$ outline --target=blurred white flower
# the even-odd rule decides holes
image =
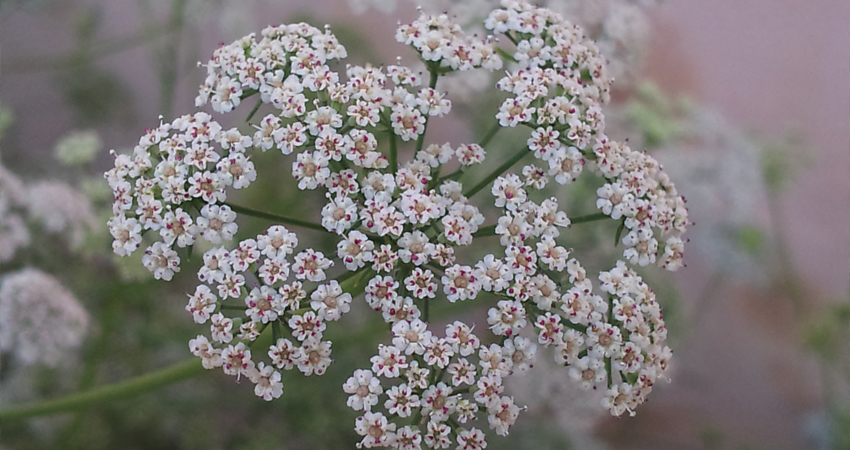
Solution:
[[[27,268],[20,271],[6,274],[0,280],[0,349],[13,355],[17,360],[26,365],[39,363],[51,366],[56,366],[81,345],[89,324],[89,315],[72,293],[53,277],[36,269]]]
[[[91,162],[102,148],[102,141],[96,132],[92,131],[74,131],[64,137],[56,144],[55,151],[55,155],[58,161],[63,164],[68,166],[81,165]]]

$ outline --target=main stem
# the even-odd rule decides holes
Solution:
[[[281,223],[319,231],[328,232],[322,225],[297,219],[291,218],[249,208],[229,203],[223,203],[228,206],[235,212],[239,214],[243,214],[254,217],[277,221]]]
[[[79,392],[55,399],[0,411],[0,425],[4,422],[67,412],[83,408],[95,404],[128,398],[172,384],[192,378],[205,372],[200,359],[193,356],[184,361],[175,364],[169,367],[120,382],[83,392]],[[343,291],[349,293],[354,297],[359,296],[365,288],[367,281],[375,272],[367,268],[353,273],[349,272],[337,278]]]
[[[205,372],[200,359],[193,357],[187,360],[163,369],[123,381],[87,391],[73,394],[57,399],[10,409],[0,412],[0,423],[32,417],[49,415],[76,410],[93,404],[128,398],[162,387],[192,378]]]

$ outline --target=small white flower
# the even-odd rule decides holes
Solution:
[[[347,401],[347,406],[358,411],[370,411],[372,406],[378,403],[379,396],[383,391],[378,378],[374,376],[372,372],[368,370],[356,370],[351,378],[350,376],[343,386],[343,391],[350,395]]]
[[[331,280],[330,283],[319,285],[311,296],[311,307],[316,310],[319,316],[322,320],[331,321],[339,320],[341,316],[349,311],[352,298],[351,294],[343,292],[341,287],[336,280]]]
[[[274,365],[280,369],[289,370],[296,366],[300,363],[304,356],[302,349],[303,348],[295,346],[290,340],[283,338],[279,338],[277,343],[270,346],[269,349],[268,354]]]
[[[222,239],[228,240],[232,240],[234,235],[237,231],[238,227],[235,222],[236,214],[228,205],[213,205],[207,204],[201,210],[202,217],[197,217],[197,227],[201,230],[200,233],[205,239],[215,244],[221,243]]]
[[[195,293],[189,296],[189,301],[185,309],[194,316],[193,318],[196,323],[202,324],[209,320],[210,316],[214,311],[216,306],[217,298],[211,291],[208,286],[200,285],[196,287]]]
[[[180,259],[176,252],[162,242],[156,242],[146,249],[145,254],[142,259],[144,266],[154,274],[155,279],[162,279],[166,281],[170,281],[175,273],[180,271]]]
[[[266,323],[277,320],[279,316],[283,315],[284,308],[279,295],[274,289],[268,286],[259,286],[261,287],[252,289],[245,301],[245,303],[248,308],[244,313],[248,316],[255,322]]]
[[[306,279],[310,281],[319,282],[324,281],[326,277],[324,270],[330,268],[334,263],[325,257],[321,252],[317,252],[311,249],[308,249],[296,255],[292,266],[292,270],[296,277],[301,280]]]
[[[221,349],[217,349],[212,346],[206,337],[202,335],[198,335],[197,337],[189,341],[189,347],[193,355],[202,359],[202,366],[208,370],[222,366]]]
[[[512,336],[518,333],[526,324],[525,309],[519,301],[502,300],[497,303],[497,308],[490,308],[488,312],[488,323],[494,334],[499,335]]]
[[[363,233],[355,230],[350,232],[347,237],[338,243],[337,248],[337,254],[348,270],[353,271],[363,267],[368,262],[374,261],[374,243]]]
[[[455,265],[446,269],[442,280],[444,292],[450,302],[454,302],[458,300],[465,300],[475,298],[481,289],[481,285],[472,268],[468,266]]]
[[[339,234],[342,234],[358,219],[357,206],[350,197],[344,196],[337,196],[334,200],[329,199],[328,203],[322,208],[322,225],[329,231]]]
[[[256,246],[265,255],[272,258],[279,256],[285,256],[293,253],[294,249],[298,244],[298,240],[295,234],[288,231],[285,227],[278,225],[273,225],[262,235],[258,236]]]

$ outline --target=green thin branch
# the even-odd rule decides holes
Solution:
[[[395,173],[398,169],[398,156],[397,141],[397,137],[394,130],[390,127],[390,149],[389,168]]]
[[[285,224],[329,233],[329,231],[319,224],[283,216],[253,209],[225,202],[225,205],[229,206],[232,210],[238,214],[243,214],[254,217],[276,221]]]
[[[473,234],[473,238],[487,237],[496,235],[496,230],[497,224],[493,224],[488,226],[479,228],[479,230]]]
[[[497,121],[479,142],[478,144],[483,148],[488,144],[502,127]]]
[[[590,222],[604,220],[611,217],[602,213],[596,213],[592,214],[574,217],[575,218],[570,218],[570,224],[577,224]]]
[[[463,194],[466,198],[470,198],[492,182],[503,173],[527,155],[531,153],[525,146],[521,150],[491,173],[484,179],[472,188]]]

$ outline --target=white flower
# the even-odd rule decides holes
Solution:
[[[266,258],[260,267],[258,273],[259,276],[266,285],[270,286],[280,282],[286,281],[290,272],[290,266],[283,256],[278,256],[274,258]]]
[[[393,346],[386,346],[379,343],[378,351],[378,355],[373,356],[370,360],[372,363],[372,370],[376,376],[383,376],[389,378],[395,378],[400,376],[400,370],[408,367],[405,357],[397,347]]]
[[[327,325],[323,321],[314,311],[308,311],[302,315],[294,315],[288,320],[288,325],[291,330],[294,337],[300,341],[304,341],[312,339],[320,340]]]
[[[396,424],[388,422],[387,418],[380,413],[375,413],[367,412],[362,416],[357,418],[355,426],[355,430],[359,435],[364,436],[360,443],[356,446],[359,448],[364,447],[368,448],[377,447],[385,447],[395,441],[395,436]]]
[[[394,323],[400,321],[405,321],[417,319],[422,315],[419,310],[413,302],[413,299],[409,297],[397,297],[393,300],[384,302],[381,305],[382,316],[385,322],[390,323]]]
[[[574,380],[578,382],[583,389],[591,389],[595,385],[604,382],[607,377],[604,365],[604,361],[600,358],[588,355],[574,361],[570,366],[568,372],[570,377]]]
[[[277,320],[283,313],[284,309],[280,296],[274,289],[268,286],[259,286],[261,287],[252,289],[245,301],[245,303],[248,308],[245,312],[246,316],[250,317],[252,321],[264,323]]]
[[[356,370],[351,378],[350,376],[343,386],[343,391],[350,395],[347,401],[347,406],[358,411],[370,411],[372,406],[378,403],[379,396],[383,391],[378,378],[373,376],[372,372],[368,370]]]
[[[269,347],[268,354],[273,364],[280,369],[289,370],[298,365],[304,357],[303,348],[295,346],[290,340],[283,338],[279,338],[276,344],[274,344]]]
[[[423,114],[427,114],[431,116],[436,116],[440,117],[448,114],[451,109],[451,101],[445,98],[445,94],[439,92],[433,89],[425,88],[420,90],[416,99],[416,103],[419,107]]]
[[[293,253],[294,249],[298,244],[298,240],[296,235],[288,231],[285,227],[278,225],[274,225],[267,230],[263,235],[258,236],[256,246],[265,255],[272,258],[279,256],[285,256]]]
[[[358,217],[357,210],[357,206],[349,197],[343,196],[339,196],[332,200],[329,198],[329,202],[322,208],[322,225],[329,231],[340,234],[347,230]]]
[[[419,299],[434,298],[438,286],[434,278],[433,272],[428,269],[423,269],[416,267],[404,281],[405,286],[412,296]]]
[[[351,294],[347,293],[343,293],[342,289],[336,280],[331,280],[330,283],[319,285],[311,296],[311,307],[316,310],[319,316],[322,320],[331,321],[339,320],[341,316],[349,311],[352,298]]]
[[[378,275],[369,280],[365,290],[365,298],[371,308],[379,311],[384,303],[393,301],[398,296],[397,291],[399,283],[390,276],[382,276]]]
[[[332,361],[330,357],[331,353],[331,341],[321,341],[317,338],[315,339],[307,339],[303,344],[302,349],[304,356],[298,363],[298,367],[301,372],[306,375],[310,375],[314,374],[319,375],[323,375]]]
[[[506,248],[505,255],[506,253],[505,264],[515,275],[525,275],[529,276],[534,274],[537,267],[536,263],[537,257],[531,247],[525,246],[513,246],[513,245]]]
[[[529,149],[534,152],[535,157],[546,161],[550,161],[556,152],[561,148],[561,143],[558,141],[559,133],[550,126],[545,128],[541,127],[532,132],[530,137],[527,142]]]
[[[243,275],[234,273],[225,273],[223,278],[218,281],[218,286],[217,287],[219,295],[223,301],[229,298],[239,298],[242,294],[241,290],[245,283],[245,279]]]
[[[180,259],[176,252],[162,242],[156,242],[146,249],[145,254],[142,259],[144,266],[154,274],[155,279],[162,279],[166,281],[170,281],[175,273],[180,271]]]
[[[568,184],[572,182],[581,174],[584,164],[584,160],[581,153],[575,147],[559,148],[551,157],[548,161],[549,165],[549,169],[548,174],[554,177],[556,182],[560,184]]]
[[[194,294],[187,296],[189,297],[189,301],[185,309],[193,315],[193,318],[196,323],[202,324],[209,320],[210,316],[214,311],[216,306],[217,298],[207,286],[203,285],[197,286]]]
[[[498,435],[505,436],[508,434],[508,430],[514,423],[520,411],[519,407],[515,405],[512,397],[503,396],[487,404],[488,412],[488,420],[491,429],[495,430]]]
[[[392,272],[399,258],[397,254],[392,249],[391,245],[382,244],[379,249],[374,252],[374,257],[372,267],[376,272]]]
[[[491,191],[495,199],[495,207],[504,207],[509,210],[513,210],[518,206],[525,202],[527,198],[526,192],[522,187],[524,183],[516,174],[507,174],[506,176],[496,178]]]
[[[201,231],[201,235],[210,242],[217,244],[221,242],[222,238],[226,240],[232,240],[234,235],[237,231],[238,227],[235,221],[236,217],[236,213],[232,211],[230,207],[226,205],[211,205],[207,204],[201,210],[201,216],[197,220],[197,226]]]
[[[427,330],[427,324],[418,319],[413,319],[410,321],[399,321],[394,324],[392,328],[393,338],[392,342],[394,346],[407,355],[415,354],[422,355],[425,351],[427,345],[433,341],[432,333]]]
[[[281,382],[281,375],[271,365],[267,366],[263,362],[259,362],[256,368],[249,376],[255,385],[254,391],[257,396],[267,401],[281,397],[283,390],[283,386]]]
[[[487,445],[484,433],[480,430],[476,428],[472,428],[468,430],[461,428],[457,435],[458,449],[465,450],[483,450]]]
[[[658,242],[654,239],[651,229],[647,228],[638,228],[631,231],[622,238],[622,243],[628,247],[624,251],[623,255],[630,263],[645,266],[649,264],[655,263],[658,246]]]
[[[399,248],[398,255],[401,260],[405,263],[412,263],[418,266],[422,265],[430,261],[434,252],[435,247],[424,233],[418,230],[411,232],[404,233],[398,241]]]
[[[535,357],[537,346],[527,338],[516,336],[505,341],[503,354],[505,358],[510,359],[515,372],[524,373],[531,367],[530,361]]]
[[[488,312],[488,323],[494,334],[499,335],[512,336],[519,332],[526,324],[525,309],[519,301],[502,300],[497,303],[497,308],[490,308]]]
[[[189,189],[185,192],[192,197],[200,198],[209,203],[224,202],[226,198],[225,186],[217,172],[196,172],[189,180]]]
[[[410,386],[403,382],[402,384],[392,387],[386,391],[388,399],[385,401],[384,405],[388,413],[397,415],[400,417],[410,417],[414,408],[419,408],[421,405],[419,397],[415,394]]]
[[[330,175],[330,171],[328,167],[328,159],[320,152],[317,151],[312,153],[308,152],[299,153],[296,161],[292,163],[292,173],[294,178],[299,181],[298,187],[303,190],[308,189],[314,189],[320,185],[323,185]]]
[[[551,236],[542,236],[540,242],[536,243],[537,249],[537,255],[539,256],[542,263],[547,265],[549,269],[555,272],[562,272],[566,269],[567,259],[571,253],[562,246],[558,246],[555,241]]]
[[[420,110],[404,104],[397,104],[392,106],[392,111],[390,118],[393,129],[396,135],[400,136],[402,140],[407,141],[416,139],[424,131],[426,120]]]
[[[180,247],[185,247],[193,244],[198,233],[198,227],[194,224],[190,215],[181,208],[175,210],[166,212],[163,218],[163,226],[159,231],[166,245],[170,246],[176,243]]]
[[[136,219],[118,216],[111,219],[108,223],[110,229],[110,233],[114,239],[112,244],[113,250],[118,256],[125,256],[130,254],[136,250],[140,245],[142,239],[141,232],[141,226]]]
[[[465,166],[469,166],[483,162],[485,158],[485,151],[479,144],[465,144],[459,146],[456,151],[456,155],[460,163]]]
[[[434,168],[438,167],[439,165],[447,163],[454,154],[454,150],[449,143],[442,144],[444,145],[432,144],[426,147],[416,154],[416,158]]]
[[[474,365],[464,358],[459,358],[457,362],[450,364],[447,369],[447,373],[451,376],[452,385],[456,387],[462,384],[473,385],[475,381],[476,370]]]
[[[202,359],[202,366],[206,369],[210,370],[221,366],[223,362],[221,356],[222,351],[212,346],[206,337],[202,335],[198,335],[197,337],[189,341],[189,348],[193,355]]]
[[[216,165],[218,174],[220,179],[224,185],[239,189],[247,188],[252,182],[256,180],[257,174],[253,163],[243,153],[233,152],[226,157],[221,159]]]
[[[229,375],[239,376],[244,375],[249,376],[255,367],[255,363],[251,359],[251,351],[245,344],[241,342],[235,345],[228,345],[222,352],[222,368],[225,373]]]
[[[324,270],[330,268],[334,262],[326,258],[321,252],[317,252],[311,249],[308,249],[297,254],[294,259],[295,260],[292,266],[292,270],[296,277],[301,280],[306,279],[310,281],[319,282],[324,281],[326,277]]]
[[[478,280],[472,268],[468,266],[455,265],[446,269],[442,281],[444,286],[443,290],[450,302],[469,299],[476,297],[481,288],[481,284]]]
[[[363,267],[367,262],[371,262],[374,257],[374,243],[363,233],[355,230],[350,232],[347,238],[339,242],[337,246],[337,254],[348,270],[353,271]]]

